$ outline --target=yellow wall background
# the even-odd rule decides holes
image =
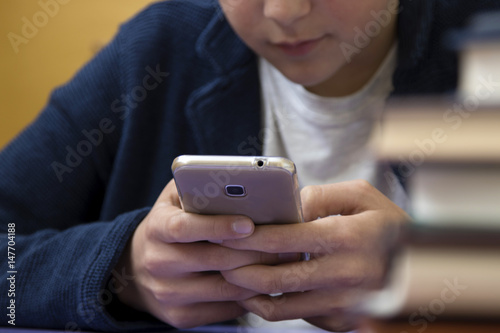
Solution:
[[[0,0],[0,149],[38,114],[45,104],[53,88],[68,81],[78,69],[92,57],[104,45],[114,36],[120,24],[155,0]],[[26,39],[27,43],[18,44],[16,53],[8,34],[13,37],[12,33]],[[23,26],[27,26],[26,21],[34,25],[38,32],[25,28],[23,36]],[[45,10],[41,4],[46,4]]]

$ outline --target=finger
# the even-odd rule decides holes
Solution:
[[[279,225],[269,225],[256,227],[254,233],[250,236],[244,239],[236,240],[224,240],[221,245],[235,249],[246,250],[252,250],[273,253],[292,253],[303,252],[322,254],[332,254],[344,250],[354,249],[358,250],[363,247],[370,233],[377,232],[374,222],[369,224],[373,225],[365,228],[356,227],[356,225],[363,222],[361,218],[357,216],[330,216],[325,218],[306,223]],[[369,222],[373,222],[373,219],[368,219]]]
[[[162,247],[153,252],[148,252],[145,261],[145,265],[153,277],[181,275],[185,273],[196,272],[214,271],[231,270],[242,266],[259,264],[264,265],[273,265],[286,262],[298,261],[300,258],[300,254],[288,254],[286,255],[266,253],[258,251],[244,251],[236,250],[205,242],[196,242],[198,243],[177,244],[169,246],[167,250]]]
[[[184,212],[180,206],[179,200],[174,181],[172,179],[163,190],[148,217],[148,233],[150,237],[156,238],[168,243],[185,243],[205,240],[218,242],[227,239],[237,239],[245,237],[253,233],[254,228],[254,224],[248,217],[231,215],[202,215]]]
[[[385,197],[380,192],[367,182],[363,180],[357,180],[317,186],[308,186],[302,189],[301,194],[302,207],[305,221],[313,221],[319,217],[323,217],[331,215],[351,215],[362,212],[367,209],[377,207],[377,196]]]
[[[188,277],[184,276],[177,279],[169,279],[168,282],[160,282],[152,292],[157,301],[164,305],[177,306],[183,306],[196,303],[231,301],[237,301],[247,299],[256,296],[256,292],[236,286],[226,281],[220,273],[206,273]]]
[[[379,261],[360,259],[353,255],[349,256],[342,255],[341,258],[325,258],[273,266],[256,265],[246,266],[229,271],[221,272],[226,280],[232,284],[263,294],[273,294],[325,289],[372,289],[378,287],[386,269]]]
[[[380,277],[380,268],[376,267],[371,267],[363,263],[358,264],[345,262],[341,265],[328,265],[328,269],[321,267],[321,263],[316,259],[312,260],[273,266],[256,265],[246,266],[222,273],[227,281],[243,288],[252,290],[261,294],[273,294],[304,291],[325,288],[367,288],[376,282]]]
[[[309,292],[285,294],[278,297],[273,297],[266,295],[260,295],[238,303],[250,312],[252,312],[269,321],[276,321],[307,318],[329,317],[332,325],[341,327],[351,325],[352,318],[361,299],[359,292],[342,292],[325,294],[324,291],[313,291]]]
[[[391,222],[397,219],[390,214],[382,213],[372,210],[357,215],[345,216],[331,216],[305,223],[278,225],[257,226],[251,236],[237,240],[224,240],[221,245],[235,249],[261,251],[271,253],[294,253],[298,252],[316,254],[332,254],[353,251],[375,252],[387,247],[395,241],[399,232],[400,224]]]
[[[159,235],[161,240],[168,243],[188,243],[198,241],[210,241],[219,242],[223,240],[239,239],[247,237],[253,233],[254,229],[254,223],[248,218],[243,216],[221,215],[200,215],[179,211],[174,214],[170,214],[161,222],[163,227]]]
[[[235,319],[245,314],[247,311],[235,302],[212,302],[210,303],[199,303],[181,307],[169,308],[170,307],[163,308],[159,307],[155,308],[152,312],[157,318],[178,329],[186,329],[219,322]]]

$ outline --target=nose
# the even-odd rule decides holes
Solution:
[[[292,25],[294,22],[310,13],[311,9],[311,5],[310,0],[264,0],[264,16],[275,21],[279,24],[286,27]]]

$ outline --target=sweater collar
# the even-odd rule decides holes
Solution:
[[[255,54],[239,39],[223,16],[217,1],[213,0],[214,10],[210,20],[198,39],[195,46],[197,54],[204,62],[209,64],[214,72],[210,79],[192,93],[189,98],[186,109],[187,114],[193,130],[193,135],[197,145],[199,154],[226,155],[258,155],[261,151],[261,146],[258,138],[260,126],[260,84]]]
[[[400,10],[398,27],[399,57],[399,65],[400,69],[405,69],[414,68],[421,61],[428,49],[428,45],[430,37],[435,10],[435,0],[400,0]]]
[[[254,54],[235,33],[227,21],[217,0],[212,0],[211,5],[214,9],[214,13],[207,26],[197,40],[195,48],[198,55],[202,58],[208,60],[218,74],[231,72],[231,70],[236,69],[254,59]]]

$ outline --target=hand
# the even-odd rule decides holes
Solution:
[[[233,250],[208,241],[217,242],[245,238],[254,232],[254,224],[249,218],[241,216],[208,216],[186,213],[181,209],[174,181],[171,181],[165,188],[150,212],[137,228],[118,266],[118,272],[124,267],[128,274],[132,273],[135,278],[118,296],[122,302],[138,310],[148,312],[165,322],[177,328],[187,328],[236,318],[247,311],[236,302],[256,296],[256,292],[228,283],[218,271],[234,269],[245,265],[256,264],[275,264],[281,261],[277,254],[265,254],[255,251]]]
[[[307,252],[311,253],[311,261],[294,262],[273,266],[256,264],[221,272],[228,282],[260,294],[238,302],[242,307],[270,321],[304,318],[309,322],[324,329],[337,331],[353,329],[358,319],[357,306],[367,291],[379,288],[383,285],[388,259],[387,252],[401,225],[410,218],[406,213],[368,183],[364,181],[352,181],[330,185],[305,187],[301,193],[304,216],[309,223],[281,225],[258,226],[252,235],[244,239],[224,241],[223,245],[233,249],[248,250],[259,250],[271,253],[292,253]],[[276,293],[285,293],[279,297],[268,296]]]

